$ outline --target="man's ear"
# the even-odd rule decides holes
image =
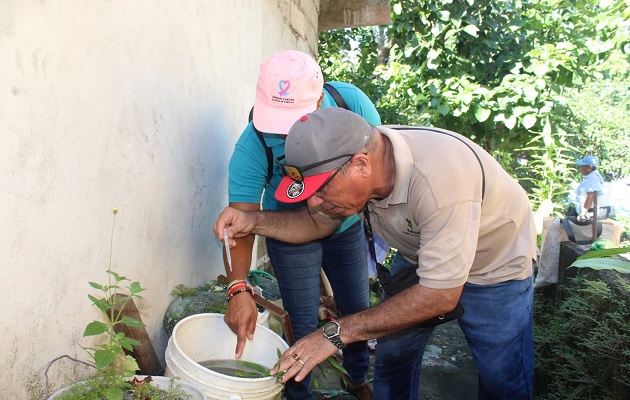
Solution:
[[[371,169],[371,164],[370,159],[367,154],[362,153],[358,153],[353,157],[352,163],[359,171],[361,175],[365,177],[370,176],[372,172]]]

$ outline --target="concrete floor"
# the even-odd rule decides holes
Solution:
[[[420,382],[419,400],[477,400],[477,372],[467,344],[457,322],[453,321],[436,327],[425,352]],[[337,374],[325,367],[323,375],[317,368],[315,373],[319,383],[319,388],[314,391],[315,400],[331,399],[340,400],[351,400],[356,399],[342,390]],[[372,351],[370,369],[368,373],[369,380],[373,379],[373,368],[374,354]]]

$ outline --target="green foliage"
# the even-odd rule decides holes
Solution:
[[[592,0],[573,3],[557,0],[547,0],[535,2],[478,0],[469,2],[405,0],[392,0],[392,26],[387,29],[359,29],[325,32],[320,37],[320,60],[329,77],[354,81],[385,109],[384,122],[399,123],[398,114],[412,123],[429,123],[465,134],[489,149],[501,147],[512,149],[527,142],[530,130],[542,131],[556,113],[555,109],[566,105],[565,87],[580,85],[592,74],[592,66],[609,56],[612,50],[622,48],[628,41],[628,15],[622,13],[628,6],[621,0],[600,3]],[[397,104],[396,120],[388,120],[388,106]]]
[[[319,60],[327,78],[352,82],[366,92],[376,103],[384,124],[408,124],[441,127],[464,134],[497,157],[505,168],[521,181],[536,206],[550,201],[556,213],[565,208],[568,184],[578,178],[574,160],[589,150],[600,156],[606,177],[618,177],[630,174],[629,155],[628,119],[618,117],[628,114],[628,57],[626,53],[629,42],[630,5],[624,0],[582,0],[571,2],[560,0],[542,0],[533,2],[505,0],[438,1],[434,0],[392,0],[392,25],[388,27],[348,29],[320,33]]]
[[[145,326],[141,321],[122,315],[129,301],[143,298],[138,294],[145,290],[137,282],[132,282],[124,276],[120,275],[112,270],[113,239],[114,235],[115,220],[118,209],[114,209],[110,246],[108,281],[105,285],[89,281],[91,287],[101,292],[100,296],[87,295],[100,313],[103,321],[96,320],[88,323],[83,333],[83,337],[103,335],[107,336],[105,342],[94,347],[84,348],[90,356],[93,365],[98,371],[89,379],[73,386],[61,395],[61,399],[104,400],[118,400],[129,399],[130,393],[134,399],[176,400],[190,398],[181,388],[174,386],[172,380],[170,390],[166,390],[150,385],[148,381],[126,380],[134,376],[139,367],[134,357],[125,354],[125,350],[130,352],[140,343],[121,332],[116,332],[116,328],[122,325],[129,327],[141,327]],[[128,295],[121,294],[121,289],[126,289]]]
[[[86,349],[97,369],[97,373],[104,381],[109,383],[113,389],[122,396],[122,392],[116,389],[123,379],[133,376],[135,371],[139,369],[137,362],[133,357],[125,354],[125,350],[132,351],[134,346],[139,345],[138,341],[128,337],[123,332],[116,332],[117,325],[125,325],[131,327],[139,327],[144,326],[143,322],[122,315],[127,304],[132,300],[143,298],[138,294],[145,290],[136,282],[132,282],[126,286],[129,295],[118,295],[123,283],[131,281],[127,278],[120,275],[112,270],[112,259],[114,228],[117,209],[114,209],[110,247],[110,255],[107,284],[101,284],[94,282],[89,282],[91,287],[101,292],[101,298],[89,294],[88,297],[101,313],[104,321],[92,321],[86,327],[83,336],[93,336],[105,334],[106,339],[105,343]]]
[[[595,75],[580,89],[572,88],[568,94],[569,99],[566,122],[569,130],[576,133],[570,137],[570,141],[578,150],[575,154],[576,159],[588,154],[595,154],[601,159],[601,165],[597,168],[608,181],[630,175],[630,164],[626,161],[630,159],[630,119],[626,117],[630,114],[630,68],[628,67],[627,56],[620,52],[614,52],[611,58],[606,62],[597,67]],[[576,168],[574,174],[576,182],[582,178]]]
[[[619,216],[615,217],[616,222],[620,223],[622,226],[622,232],[621,239],[622,247],[625,243],[626,246],[630,247],[630,216]]]
[[[627,320],[630,313],[630,299],[612,291],[603,281],[590,279],[585,275],[570,280],[563,290],[565,297],[556,309],[543,302],[541,296],[537,295],[535,303],[536,307],[535,339],[536,369],[546,383],[548,393],[539,394],[535,398],[545,400],[588,399],[618,399],[630,392],[630,380],[627,379],[630,373],[630,325]],[[618,281],[627,292],[629,284]]]
[[[577,258],[577,260],[568,267],[589,268],[596,270],[614,270],[620,273],[630,273],[630,262],[615,258],[610,258],[619,254],[630,253],[630,248],[605,248],[603,249],[591,251]],[[593,244],[597,244],[596,240]]]
[[[150,384],[150,378],[147,382],[136,380],[124,380],[112,383],[104,380],[100,380],[92,379],[75,385],[69,389],[69,391],[63,393],[61,398],[67,400],[149,400],[184,400],[192,398],[175,382],[176,378],[171,378],[169,384],[168,388],[161,388],[155,385]]]

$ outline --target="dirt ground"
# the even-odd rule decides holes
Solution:
[[[477,399],[477,372],[467,344],[456,321],[452,321],[436,328],[425,352],[421,374],[419,400],[472,400]],[[337,374],[325,366],[323,375],[318,369],[315,373],[319,383],[319,388],[314,391],[315,400],[331,399],[340,400],[352,400],[356,398],[341,389]],[[368,373],[368,379],[373,380],[373,370],[374,354],[372,351],[370,369]]]

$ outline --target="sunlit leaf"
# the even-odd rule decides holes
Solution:
[[[487,120],[491,114],[491,110],[482,108],[483,107],[477,107],[475,111],[475,115],[476,119],[480,122],[483,122]]]
[[[464,30],[464,31],[472,36],[477,37],[477,36],[479,29],[477,26],[473,25],[468,25],[462,29]]]
[[[578,257],[577,260],[581,260],[593,258],[597,258],[608,257],[620,254],[630,253],[630,248],[610,248],[608,249],[604,249],[591,251],[584,254]]]
[[[509,129],[513,129],[516,124],[517,120],[516,116],[515,115],[511,115],[510,117],[505,120],[505,124]]]
[[[527,129],[529,129],[534,126],[537,120],[536,116],[532,114],[528,114],[523,117],[523,126]]]
[[[570,265],[570,267],[576,267],[583,268],[588,267],[597,270],[614,270],[620,273],[630,273],[630,262],[617,259],[609,258],[591,258],[589,259],[577,260]]]

